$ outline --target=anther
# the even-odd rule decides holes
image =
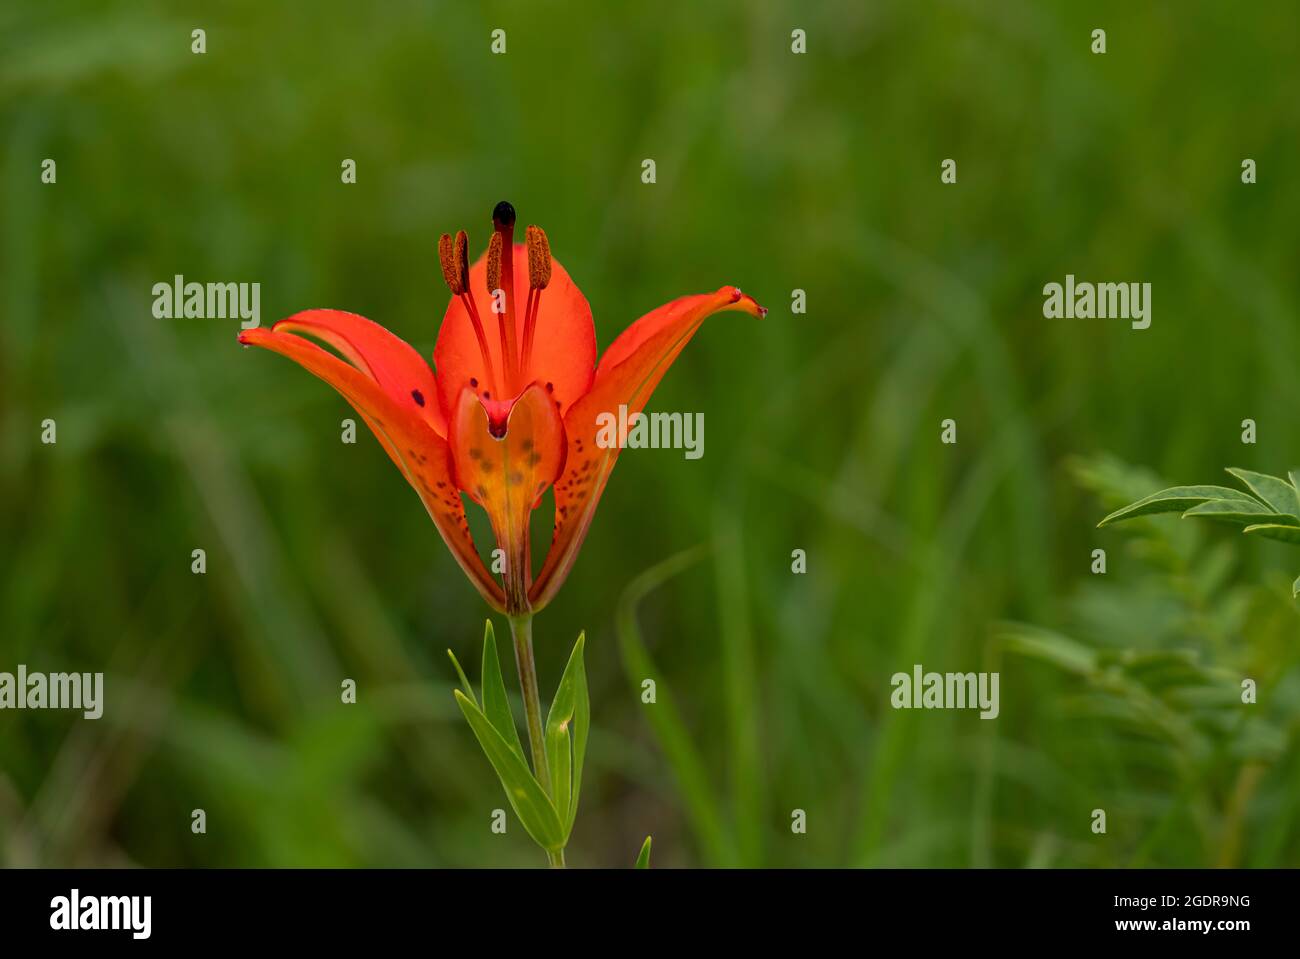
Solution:
[[[455,264],[458,268],[461,286],[465,290],[469,290],[468,240],[466,231],[460,229],[454,238],[453,253]]]
[[[530,288],[534,290],[544,290],[551,280],[552,264],[549,243],[545,233],[539,226],[529,225],[526,230]]]
[[[465,287],[462,281],[462,275],[456,264],[453,238],[449,235],[444,233],[439,238],[438,249],[443,278],[453,295],[459,296],[464,293]]]
[[[502,252],[502,242],[501,233],[493,233],[489,243],[486,268],[488,292],[490,296],[495,297],[496,291],[500,289]]]

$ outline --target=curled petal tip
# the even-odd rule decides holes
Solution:
[[[761,319],[767,315],[768,309],[762,306],[752,297],[745,294],[737,287],[723,287],[720,293],[725,291],[729,298],[731,304]]]

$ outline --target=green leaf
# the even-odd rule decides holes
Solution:
[[[464,688],[464,692],[473,704],[477,706],[477,701],[474,696],[473,688],[452,650],[448,648],[447,653],[455,669]]]
[[[636,869],[649,869],[652,840],[652,836],[647,836],[634,865]]]
[[[578,638],[560,681],[546,721],[546,734],[552,783],[556,798],[556,807],[564,824],[566,841],[575,820],[590,722],[590,706],[583,655],[585,644],[585,632]]]
[[[492,622],[488,620],[485,627],[482,669],[482,684],[483,712],[491,723],[520,759],[524,761],[523,747],[512,714],[499,662]]]
[[[561,821],[564,824],[566,843],[570,826],[568,816],[571,803],[572,783],[571,779],[572,761],[569,727],[568,723],[549,726],[546,731],[547,759],[552,789],[552,800]]]
[[[1197,517],[1240,525],[1257,524],[1266,522],[1287,525],[1300,525],[1300,518],[1285,514],[1274,512],[1270,507],[1251,498],[1243,497],[1237,500],[1209,500],[1181,514],[1184,518]]]
[[[1174,487],[1155,493],[1110,514],[1097,525],[1103,527],[1115,522],[1152,514],[1187,511],[1206,501],[1213,500],[1241,500],[1245,495],[1240,491],[1226,487],[1211,485]]]
[[[1293,598],[1300,595],[1300,576],[1293,582]]]
[[[1000,637],[1008,651],[1035,658],[1053,665],[1067,672],[1082,676],[1094,675],[1099,671],[1099,656],[1098,652],[1070,638],[1036,627],[1012,624],[1005,627]]]
[[[1267,523],[1248,526],[1243,531],[1248,534],[1252,534],[1293,544],[1300,544],[1300,526],[1289,524],[1281,524]]]
[[[563,848],[565,838],[559,817],[545,792],[521,759],[479,708],[459,691],[455,691],[456,700],[503,785],[507,798],[529,835],[546,850],[556,853]]]
[[[1295,487],[1289,482],[1276,477],[1237,468],[1229,468],[1227,472],[1239,479],[1250,488],[1252,492],[1279,513],[1293,515],[1300,519],[1300,498]]]

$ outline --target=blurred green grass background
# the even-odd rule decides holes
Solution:
[[[585,628],[594,729],[570,864],[629,866],[648,832],[661,866],[1271,866],[1300,864],[1300,676],[1292,582],[1300,552],[1168,518],[1133,530],[1093,528],[1114,503],[1171,483],[1222,482],[1226,465],[1279,473],[1300,463],[1297,435],[1297,10],[1293,4],[946,2],[575,2],[228,4],[52,1],[0,9],[0,669],[106,671],[106,715],[96,723],[55,711],[0,714],[0,861],[7,865],[425,866],[538,865],[540,857],[514,819],[504,837],[488,829],[501,789],[453,703],[445,647],[476,663],[486,611],[373,437],[339,443],[345,401],[287,361],[236,346],[237,321],[153,319],[151,286],[178,273],[193,281],[259,281],[263,324],[309,306],[341,307],[376,319],[430,355],[447,296],[433,255],[437,234],[466,227],[477,252],[499,198],[548,230],[554,252],[591,300],[602,349],[628,322],[669,298],[734,282],[773,309],[764,322],[727,314],[710,320],[656,393],[651,408],[705,413],[705,457],[646,450],[621,457],[572,578],[535,626],[544,695]],[[891,710],[889,676],[918,662],[938,671],[1001,670],[1002,714]],[[1153,283],[1153,323],[1042,319],[1042,284],[1078,279]],[[1234,702],[1240,676],[1260,682],[1257,706]],[[342,678],[357,679],[358,705],[339,704]],[[58,421],[58,445],[39,444],[44,417]],[[940,185],[939,164],[957,159],[958,185]],[[39,183],[43,158],[57,159],[58,185]],[[1108,53],[1089,53],[1092,28],[1108,30]],[[945,416],[958,421],[957,445],[938,442]],[[657,678],[659,703],[641,704],[643,677]],[[1239,182],[1244,157],[1258,161],[1259,184]],[[807,30],[808,54],[790,53],[791,29]],[[506,29],[508,54],[490,55],[489,34]],[[1105,577],[1088,570],[1096,547],[1110,554]],[[808,314],[790,315],[793,289],[807,290]],[[207,810],[207,835],[190,834],[193,808]],[[193,28],[207,30],[207,54],[189,53]],[[1258,421],[1258,444],[1239,442],[1245,417]],[[357,160],[357,184],[340,184],[342,159]],[[1091,834],[1092,809],[1107,810],[1108,834]],[[208,550],[207,575],[189,572],[196,547]],[[808,573],[790,573],[794,548],[807,550]],[[807,811],[807,835],[791,834],[793,809]],[[658,183],[640,183],[645,157],[656,159]]]

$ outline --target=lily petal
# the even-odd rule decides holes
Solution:
[[[403,405],[370,376],[311,341],[284,330],[281,322],[270,329],[254,328],[239,333],[240,343],[264,347],[291,359],[333,387],[356,409],[404,476],[419,495],[433,521],[461,568],[490,605],[504,611],[504,592],[488,573],[473,544],[463,505],[455,485],[447,442],[423,416],[423,408]]]
[[[531,361],[521,373],[520,387],[533,383],[551,384],[551,400],[560,404],[561,416],[592,384],[597,352],[593,319],[587,300],[558,261],[552,260],[552,273],[549,285],[541,294],[535,326]],[[445,315],[434,352],[443,407],[449,414],[456,409],[461,391],[468,387],[482,394],[493,389],[470,316],[459,296],[452,298]],[[492,299],[487,290],[486,254],[470,267],[469,286],[476,302],[492,369],[500,378],[504,369],[499,330],[500,317],[492,312]],[[522,342],[528,293],[528,258],[526,245],[513,244],[516,296],[513,306],[518,340]],[[501,387],[507,395],[492,394],[492,400],[513,400],[515,392]]]
[[[401,407],[410,409],[422,418],[441,436],[446,436],[445,418],[439,404],[435,377],[428,364],[414,348],[379,324],[357,314],[337,310],[315,309],[297,313],[274,324],[271,330],[307,334],[323,341],[335,349],[357,368],[371,376]]]
[[[659,381],[706,318],[719,311],[739,310],[761,318],[767,311],[735,287],[723,287],[714,293],[683,297],[662,306],[633,323],[610,345],[601,361],[591,390],[569,409],[563,420],[569,448],[564,473],[555,484],[556,524],[550,551],[529,595],[535,610],[547,604],[565,580],[588,530],[598,502],[620,450],[596,445],[600,414],[618,415],[619,406],[626,405],[629,418],[643,409]]]
[[[529,521],[532,510],[563,468],[566,451],[563,422],[544,388],[535,384],[525,390],[511,408],[504,424],[504,433],[471,388],[463,389],[450,422],[450,438],[456,483],[487,512],[498,544],[505,552],[507,608],[510,613],[528,610],[527,593],[531,580],[531,555],[529,547]]]

